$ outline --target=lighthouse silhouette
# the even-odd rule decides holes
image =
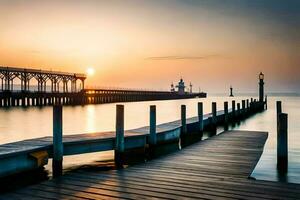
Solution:
[[[260,71],[259,78],[259,101],[262,102],[263,102],[264,96],[264,74],[261,72]]]
[[[233,93],[233,89],[231,85],[230,87],[230,95],[228,96],[233,97],[234,97]]]

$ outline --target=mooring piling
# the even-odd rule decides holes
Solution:
[[[115,149],[115,163],[117,168],[122,168],[123,166],[123,160],[125,148],[124,135],[124,105],[119,105],[121,104],[117,105],[116,106],[116,130]]]
[[[62,123],[62,106],[60,105],[55,105],[53,108],[53,160],[52,164],[53,174],[54,177],[62,175],[63,163],[63,148]]]
[[[155,146],[157,141],[156,136],[156,107],[155,105],[151,105],[150,108],[150,128],[149,132],[150,130],[149,145],[151,146]]]
[[[246,111],[245,106],[245,102],[246,104],[245,100],[242,100],[242,118],[246,117],[245,116]]]
[[[181,129],[181,133],[183,134],[187,133],[186,117],[186,105],[181,105],[181,127],[182,125]]]
[[[240,103],[237,103],[237,117],[240,117],[241,111]]]
[[[217,106],[216,102],[212,102],[212,120],[213,126],[216,126],[217,122]]]
[[[277,136],[277,166],[279,170],[279,172],[283,173],[287,171],[288,163],[288,115],[285,113],[281,113],[278,115]]]
[[[235,117],[235,103],[236,105],[235,100],[232,100],[232,112],[231,116],[232,114],[231,118],[234,119]]]
[[[224,130],[227,131],[229,127],[228,125],[230,118],[229,120],[228,111],[228,103],[226,100],[224,103]]]
[[[226,100],[224,103],[224,124],[227,125],[229,120],[228,117],[228,103]]]
[[[199,127],[199,131],[202,132],[203,130],[203,103],[202,102],[198,102],[198,117]]]
[[[250,108],[249,103],[249,99],[247,99],[246,102],[247,113],[249,113]]]
[[[282,113],[282,102],[281,101],[277,101],[276,103],[277,117],[278,119],[279,114]]]

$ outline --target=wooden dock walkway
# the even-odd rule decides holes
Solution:
[[[151,157],[156,154],[156,147],[166,144],[180,142],[184,145],[188,144],[202,137],[202,130],[216,131],[216,126],[223,124],[225,127],[232,123],[242,120],[256,113],[264,110],[266,102],[261,102],[251,99],[251,101],[242,100],[242,108],[238,102],[235,110],[236,101],[232,100],[232,108],[228,110],[228,102],[224,102],[224,110],[217,111],[216,103],[212,101],[212,113],[203,115],[203,103],[199,102],[197,106],[198,114],[196,117],[186,118],[186,106],[181,104],[181,119],[172,122],[156,125],[156,112],[150,111],[150,121],[149,126],[124,131],[124,105],[116,105],[116,115],[119,120],[116,124],[116,131],[84,134],[64,135],[62,129],[62,106],[53,106],[53,137],[42,137],[0,145],[0,174],[0,178],[40,168],[47,164],[49,159],[55,160],[59,164],[53,164],[53,174],[57,175],[61,174],[63,166],[63,155],[73,155],[111,150],[115,150],[115,160],[117,165],[123,165],[123,156],[131,154],[130,152],[136,152],[137,150],[142,153],[141,158]],[[154,105],[149,107],[155,108]]]
[[[47,181],[18,190],[11,193],[0,196],[0,199],[114,199],[226,199],[300,199],[300,185],[275,182],[254,180],[248,178],[252,172],[262,153],[265,142],[267,138],[267,133],[263,132],[237,131],[228,131],[210,138],[206,140],[198,142],[179,151],[161,157],[145,163],[132,166],[121,170],[104,171],[88,171],[82,170],[69,173],[59,178]]]

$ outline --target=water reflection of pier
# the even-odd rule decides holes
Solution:
[[[6,67],[0,67],[1,90],[0,95],[0,107],[21,106],[42,106],[58,104],[67,105],[76,105],[91,104],[106,103],[119,102],[138,101],[155,100],[178,99],[198,97],[206,97],[206,93],[188,93],[182,94],[166,91],[151,91],[143,90],[121,89],[85,89],[84,84],[86,78],[86,74],[60,72],[43,70]]]

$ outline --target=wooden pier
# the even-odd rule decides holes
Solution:
[[[120,102],[146,101],[153,100],[158,100],[181,99],[200,97],[206,97],[206,93],[201,92],[197,93],[191,93],[187,92],[180,94],[176,92],[166,91],[154,91],[138,89],[106,88],[85,88],[86,74],[50,71],[24,68],[6,67],[0,67],[0,77],[1,81],[0,100],[0,107],[31,106],[66,105],[77,105],[94,104]],[[37,87],[37,91],[31,88]],[[78,86],[78,81],[81,84]],[[33,83],[36,82],[37,86]],[[17,87],[20,87],[18,91]]]
[[[108,171],[86,171],[84,170],[71,172],[61,177],[14,191],[13,193],[3,194],[0,199],[154,199],[239,199],[298,199],[300,196],[300,184],[295,184],[254,180],[249,178],[262,153],[265,142],[268,134],[264,132],[242,131],[228,131],[187,147],[182,150],[153,160],[146,163],[131,166],[125,169]]]
[[[149,145],[153,147],[161,144],[179,141],[181,139],[186,142],[191,138],[201,136],[201,129],[208,129],[213,128],[219,124],[224,124],[226,118],[233,122],[243,116],[249,116],[258,112],[264,110],[265,102],[252,102],[249,106],[239,112],[238,113],[231,109],[225,114],[224,109],[216,112],[214,103],[212,112],[203,116],[200,111],[198,116],[186,119],[185,114],[181,113],[181,120],[166,123],[155,126],[156,132],[156,144],[149,144],[150,138],[150,128],[149,126],[131,130],[127,130],[117,136],[124,134],[124,140],[122,148],[124,152],[139,149],[145,149]],[[47,164],[49,158],[53,158],[55,150],[53,143],[53,137],[47,136],[49,137],[37,138],[0,145],[0,165],[5,167],[0,167],[0,177],[41,167]],[[63,147],[57,150],[63,155],[72,155],[110,150],[117,150],[116,133],[115,131],[107,132],[69,135],[63,136],[63,139],[58,146],[62,145]],[[54,119],[54,126],[59,121],[62,119]],[[201,104],[199,104],[197,109],[201,108]],[[183,131],[183,126],[185,127]]]
[[[250,177],[263,151],[263,148],[268,136],[267,132],[243,131],[226,131],[205,140],[197,142],[171,154],[161,156],[146,162],[119,169],[107,171],[91,170],[79,170],[71,171],[53,179],[12,191],[0,195],[0,199],[300,199],[300,185],[296,184],[256,180]],[[181,119],[173,122],[157,125],[155,119],[156,109],[151,105],[150,112],[150,126],[124,131],[122,126],[122,106],[118,106],[117,112],[118,120],[116,132],[97,133],[63,136],[61,155],[71,155],[109,150],[113,150],[117,153],[140,149],[153,148],[171,142],[178,142],[183,139],[187,141],[196,136],[201,136],[201,130],[210,129],[220,124],[227,125],[261,111],[265,109],[266,102],[253,100],[242,101],[242,107],[238,106],[228,110],[228,102],[224,102],[224,110],[216,110],[216,103],[212,102],[212,113],[203,115],[203,103],[198,103],[198,117],[186,118],[186,107],[181,105]],[[46,137],[0,145],[0,175],[4,176],[40,167],[48,163],[48,158],[52,158],[55,150],[52,141],[52,137]],[[122,142],[118,141],[118,135],[124,137]],[[232,105],[236,105],[236,101],[232,101]]]

